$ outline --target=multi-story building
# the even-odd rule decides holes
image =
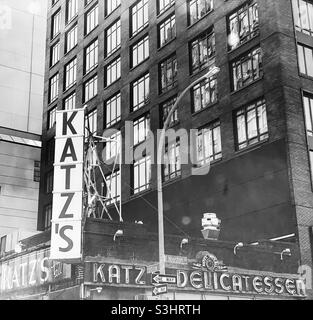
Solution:
[[[169,157],[176,160],[170,165],[164,165],[164,210],[166,232],[200,236],[202,214],[206,212],[215,212],[222,221],[220,239],[250,243],[263,239],[287,239],[299,244],[303,264],[312,265],[311,239],[313,222],[312,165],[313,158],[311,149],[313,98],[313,5],[311,0],[255,0],[251,1],[197,0],[133,0],[129,1],[109,0],[57,0],[49,2],[43,129],[42,178],[38,222],[39,230],[49,229],[51,221],[54,129],[56,110],[86,107],[86,117],[90,131],[101,135],[106,128],[120,129],[123,137],[129,139],[125,121],[133,121],[133,146],[144,143],[149,129],[153,132],[162,127],[167,112],[183,90],[215,65],[221,69],[214,77],[196,84],[182,100],[171,125],[173,129],[199,129],[195,142],[197,165],[202,166],[211,161],[211,169],[208,175],[192,176],[193,164],[180,164],[179,141],[167,147]],[[145,153],[129,165],[123,165],[111,178],[116,188],[112,193],[117,200],[121,197],[124,221],[141,221],[152,230],[157,228],[156,166],[151,163],[156,154]],[[118,186],[120,178],[122,182],[121,191]],[[123,146],[123,155],[129,151]]]
[[[0,255],[6,250],[11,250],[20,238],[37,232],[37,224],[39,191],[41,144],[41,132],[43,101],[44,69],[44,58],[46,30],[46,19],[47,1],[26,1],[9,0],[1,1],[0,8],[0,95],[1,99],[0,112]]]

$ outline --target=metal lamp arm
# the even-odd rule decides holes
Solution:
[[[194,86],[203,80],[209,78],[220,71],[219,67],[213,67],[209,72],[198,79],[192,83],[180,94],[175,103],[171,109],[164,124],[163,130],[162,130],[158,144],[157,159],[157,183],[158,205],[158,217],[159,239],[159,260],[160,274],[165,273],[165,258],[164,235],[164,225],[163,218],[164,220],[163,207],[163,201],[162,178],[162,164],[161,166],[162,158],[162,151],[165,140],[166,130],[168,129],[172,116],[178,107],[179,104],[186,93]]]

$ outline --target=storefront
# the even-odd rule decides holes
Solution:
[[[72,300],[79,299],[79,287],[76,283],[73,266],[59,262],[49,260],[50,254],[50,248],[32,251],[34,252],[8,257],[0,263],[0,300],[39,300],[62,299],[67,297]]]
[[[303,280],[297,275],[255,271],[228,267],[218,265],[218,260],[213,254],[204,256],[201,261],[181,259],[185,262],[178,264],[167,262],[166,275],[157,274],[157,263],[124,261],[105,258],[86,258],[85,267],[84,298],[98,300],[153,300],[158,299],[177,300],[222,300],[243,299],[247,300],[280,299],[304,299],[306,295]]]

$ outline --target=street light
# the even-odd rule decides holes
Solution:
[[[217,67],[213,67],[204,75],[195,81],[191,84],[180,94],[175,103],[171,109],[164,124],[164,126],[161,132],[160,139],[158,144],[157,159],[157,182],[158,204],[158,219],[159,241],[159,261],[160,273],[163,274],[165,273],[165,255],[164,240],[163,201],[162,176],[162,156],[163,146],[165,141],[166,131],[168,129],[172,116],[178,107],[179,104],[186,93],[194,86],[200,82],[213,76],[217,74],[221,69]]]

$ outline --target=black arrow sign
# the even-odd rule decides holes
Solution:
[[[167,285],[163,285],[159,286],[155,286],[152,293],[154,295],[152,296],[156,296],[167,293]]]
[[[152,273],[152,283],[153,285],[168,284],[177,284],[177,276],[171,275],[166,275],[158,274],[154,273],[153,275]]]

